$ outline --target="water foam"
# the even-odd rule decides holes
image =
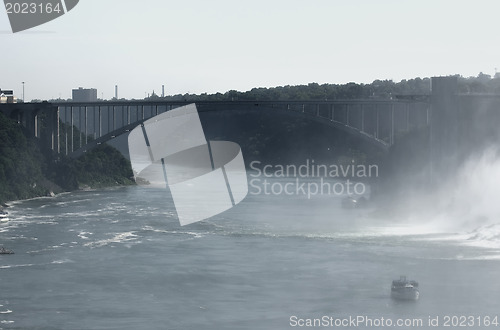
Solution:
[[[30,267],[35,265],[33,264],[20,264],[18,265],[1,265],[0,268],[1,269],[20,268],[23,267]]]
[[[67,259],[54,260],[50,263],[53,264],[61,264],[70,263],[74,263],[74,261],[70,259],[69,259],[65,258]]]
[[[91,232],[81,231],[78,235],[79,238],[87,240],[89,239],[88,235],[93,235],[93,233]]]
[[[85,246],[94,248],[95,247],[102,247],[108,245],[112,243],[121,243],[128,242],[136,240],[138,236],[133,232],[125,232],[121,233],[116,233],[112,238],[90,242],[83,245]]]

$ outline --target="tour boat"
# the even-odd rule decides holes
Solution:
[[[395,299],[402,300],[418,300],[419,296],[419,286],[418,282],[411,280],[407,280],[406,276],[400,276],[400,280],[393,280],[391,288],[391,297]]]

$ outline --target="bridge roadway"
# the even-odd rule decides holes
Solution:
[[[394,142],[397,135],[418,128],[429,125],[430,115],[430,106],[428,102],[411,100],[372,100],[297,101],[207,101],[195,102],[199,112],[221,111],[235,113],[262,111],[279,113],[309,119],[356,136],[383,150],[387,150]],[[53,149],[72,157],[78,157],[98,145],[128,132],[148,119],[169,110],[192,103],[185,101],[141,101],[71,102],[51,103],[56,107],[60,124],[57,128],[57,137]]]

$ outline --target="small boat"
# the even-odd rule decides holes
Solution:
[[[368,202],[366,198],[362,196],[357,199],[356,199],[351,196],[346,196],[348,197],[343,198],[341,202],[341,207],[344,209],[355,209],[362,208],[366,207]]]
[[[353,209],[357,208],[357,200],[352,197],[348,196],[341,200],[341,207],[344,209]]]
[[[404,300],[419,300],[419,286],[418,282],[411,280],[407,280],[406,276],[400,276],[400,280],[393,280],[391,288],[391,296],[393,299]]]
[[[11,250],[3,248],[5,247],[0,247],[0,254],[13,254],[15,253]]]
[[[9,221],[8,214],[8,212],[0,208],[0,222],[5,222]]]

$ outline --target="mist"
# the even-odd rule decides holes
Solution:
[[[489,146],[481,152],[469,157],[447,181],[427,195],[413,196],[418,199],[417,204],[428,207],[418,212],[412,209],[407,218],[410,230],[431,233],[455,234],[458,239],[464,239],[471,244],[481,246],[500,247],[500,224],[499,220],[500,210],[500,204],[498,200],[498,190],[500,186],[500,159],[498,155],[498,146]]]

